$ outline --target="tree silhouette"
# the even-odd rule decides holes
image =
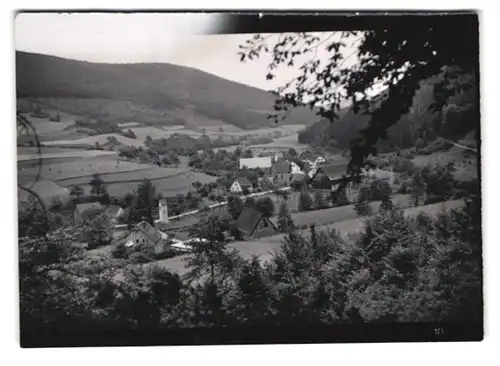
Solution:
[[[466,73],[477,74],[478,66],[478,24],[477,15],[450,18],[445,23],[441,20],[407,24],[403,22],[393,23],[364,31],[335,32],[321,37],[312,33],[281,34],[277,37],[257,34],[240,47],[239,57],[242,62],[265,57],[271,58],[266,79],[273,80],[280,68],[294,66],[301,71],[298,76],[274,90],[276,97],[275,112],[269,116],[277,121],[285,118],[290,108],[307,105],[321,116],[333,121],[337,120],[342,103],[348,101],[355,113],[370,114],[369,124],[360,131],[360,137],[351,141],[351,157],[347,172],[358,177],[367,157],[376,153],[376,142],[386,136],[387,129],[397,123],[401,116],[408,112],[416,92],[422,81],[443,73],[443,79],[435,87],[435,101],[430,108],[441,111],[449,97],[457,92],[457,88],[478,88],[477,82],[459,86],[454,82]],[[320,47],[331,56],[324,61],[315,57]],[[311,59],[296,65],[304,55],[310,55]],[[374,100],[374,90],[384,90]],[[345,62],[355,55],[357,63]],[[474,105],[475,115],[479,115],[478,105]]]

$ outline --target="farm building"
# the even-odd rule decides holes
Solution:
[[[130,233],[126,239],[125,246],[130,247],[140,245],[152,247],[154,248],[154,252],[158,254],[162,252],[167,244],[168,240],[168,235],[152,227],[149,223],[145,221],[141,221],[130,230]]]
[[[286,161],[281,161],[277,163],[276,163],[272,166],[271,173],[272,178],[273,182],[279,186],[289,185],[288,184],[290,180],[291,168],[291,167],[290,163]]]
[[[249,207],[245,207],[239,217],[237,221],[237,227],[241,234],[244,240],[253,239],[265,236],[269,236],[274,235],[278,233],[276,226],[267,218],[260,212],[254,209]]]
[[[347,164],[333,164],[329,165],[323,166],[321,168],[326,175],[328,175],[329,178],[333,180],[341,178],[342,176],[346,174],[347,170]]]
[[[112,221],[116,222],[123,213],[123,209],[117,205],[104,205],[100,203],[96,202],[92,202],[88,203],[78,204],[74,212],[74,218],[76,223],[82,223],[87,220],[102,213],[104,213],[109,216]]]
[[[258,168],[265,169],[271,168],[272,164],[272,160],[271,157],[258,157],[254,158],[240,158],[239,163],[240,170],[241,169],[245,167],[249,169],[254,169]]]
[[[325,172],[322,168],[317,168],[312,171],[311,171],[309,175],[312,188],[317,189],[331,189],[332,183],[330,178]]]
[[[237,177],[231,186],[229,190],[233,193],[241,193],[245,190],[251,191],[253,187],[252,183],[245,177]]]
[[[299,191],[302,190],[306,190],[308,186],[309,180],[308,176],[306,174],[302,173],[294,173],[290,175],[290,186],[294,189]]]

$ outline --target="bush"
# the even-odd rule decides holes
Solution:
[[[56,122],[60,122],[60,116],[61,115],[57,114],[53,116],[50,116],[49,121]]]
[[[372,209],[369,203],[371,198],[371,190],[370,186],[364,185],[359,188],[358,195],[355,205],[355,209],[356,213],[360,216],[366,216],[371,215],[372,211]]]
[[[299,208],[298,206],[299,211],[306,211],[312,209],[313,203],[312,199],[309,193],[305,192],[301,192],[299,196]]]
[[[399,173],[405,173],[410,176],[412,176],[417,170],[416,166],[415,165],[410,159],[402,157],[397,157],[392,164],[394,172]]]
[[[271,217],[274,213],[275,210],[273,200],[272,202],[271,198],[266,196],[257,200],[256,205],[257,209],[265,216],[267,217]]]
[[[128,251],[124,243],[120,243],[113,248],[112,253],[113,258],[120,259],[128,259],[129,255],[128,256]]]
[[[177,256],[177,251],[173,248],[169,247],[165,247],[164,250],[158,253],[153,255],[154,256],[154,260],[159,260],[171,258]]]
[[[421,139],[420,138],[416,141],[415,146],[418,150],[419,149],[423,148],[425,146],[425,142]]]
[[[432,204],[442,202],[446,200],[446,198],[440,195],[437,195],[434,194],[427,196],[424,202],[424,204]]]
[[[387,201],[392,193],[392,188],[387,180],[377,179],[373,179],[370,184],[370,190],[368,198],[369,201]]]
[[[132,263],[137,264],[141,264],[148,263],[153,261],[153,258],[148,255],[144,253],[139,251],[132,254],[131,254],[129,258]]]
[[[317,209],[322,209],[327,207],[326,201],[322,192],[320,191],[316,191],[314,197],[314,204]]]

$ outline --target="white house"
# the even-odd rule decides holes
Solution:
[[[321,164],[326,162],[326,161],[323,157],[319,156],[320,157],[317,157],[314,163],[314,165],[316,165]]]
[[[242,193],[245,189],[249,191],[251,191],[253,186],[251,182],[245,177],[237,177],[231,186],[229,190],[233,193]]]
[[[258,168],[265,169],[270,168],[272,165],[272,158],[268,156],[268,157],[245,158],[240,158],[239,163],[240,169],[244,168],[242,167],[246,167],[249,169],[254,169]]]
[[[290,162],[291,172],[292,174],[301,173],[302,173],[302,169],[294,162]]]

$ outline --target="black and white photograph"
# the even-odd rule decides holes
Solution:
[[[483,337],[483,263],[481,201],[479,19],[476,12],[397,14],[360,12],[314,14],[175,12],[49,12],[19,11],[15,16],[15,67],[20,341],[22,347],[197,345],[222,344],[482,341]]]

